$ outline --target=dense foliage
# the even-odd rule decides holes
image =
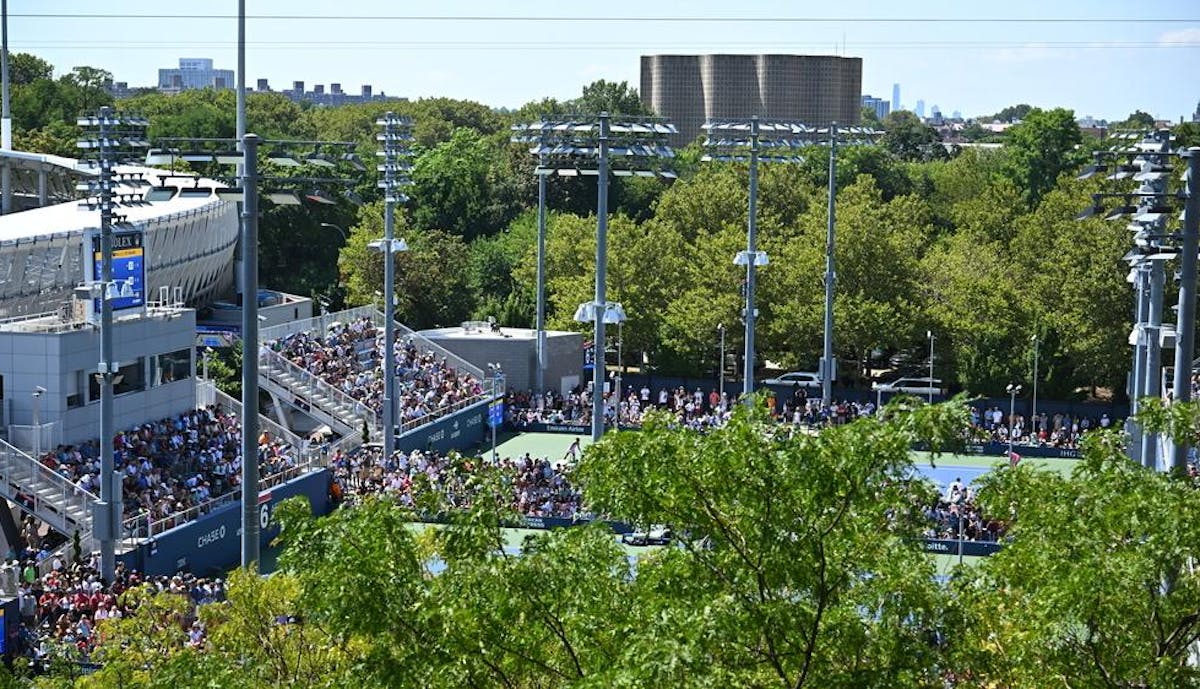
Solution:
[[[475,502],[443,528],[414,527],[415,514],[382,497],[314,519],[303,503],[290,501],[279,508],[284,546],[280,571],[265,579],[239,574],[230,579],[228,601],[199,607],[206,641],[187,644],[188,598],[133,589],[138,614],[100,624],[99,672],[85,676],[65,661],[33,682],[38,687],[389,687],[400,688],[799,687],[959,689],[1073,687],[1192,687],[1200,680],[1190,657],[1200,639],[1200,492],[1194,478],[1146,471],[1123,455],[1116,433],[1096,432],[1071,478],[1023,464],[997,467],[980,484],[983,506],[1011,523],[1001,553],[953,571],[950,583],[938,583],[932,561],[917,538],[931,490],[913,476],[912,442],[951,448],[968,414],[960,401],[930,407],[909,401],[889,407],[885,414],[813,433],[784,434],[759,412],[741,406],[728,426],[705,434],[670,427],[665,417],[651,418],[641,432],[614,433],[586,451],[574,475],[591,507],[633,524],[671,524],[677,544],[629,556],[602,524],[536,533],[517,545],[504,539],[506,485],[490,465],[469,459]],[[1152,411],[1151,424],[1195,435],[1197,406]],[[417,506],[424,511],[446,509],[445,497],[430,491]]]

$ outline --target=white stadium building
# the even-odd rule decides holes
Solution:
[[[72,302],[72,290],[86,281],[84,237],[99,230],[100,211],[79,201],[84,193],[76,191],[77,183],[96,173],[72,158],[0,150],[0,159],[10,167],[12,179],[11,213],[0,216],[0,321],[56,312]],[[217,198],[214,189],[224,186],[216,181],[163,178],[167,171],[137,166],[121,166],[116,176],[122,185],[118,190],[127,200],[114,211],[129,228],[142,231],[145,250],[147,295],[153,298],[168,287],[172,300],[194,306],[205,304],[231,293],[234,282],[233,263],[239,228],[237,204]]]

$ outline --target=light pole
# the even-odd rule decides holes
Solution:
[[[242,138],[243,159],[241,181],[244,197],[242,208],[242,275],[243,289],[242,312],[242,352],[241,485],[241,510],[242,532],[241,567],[253,573],[258,573],[260,556],[258,500],[258,362],[259,337],[258,330],[258,191],[257,150],[261,140],[256,134],[248,133]]]
[[[178,152],[169,146],[188,145],[192,150],[186,162],[202,164],[237,164],[239,186],[216,188],[216,196],[225,201],[241,200],[241,335],[243,344],[241,361],[242,407],[240,416],[242,465],[241,472],[241,563],[244,568],[256,572],[259,564],[259,481],[257,460],[259,424],[258,413],[259,316],[258,311],[258,226],[260,185],[265,182],[288,186],[288,189],[267,189],[265,193],[268,200],[278,205],[302,205],[301,195],[293,188],[298,185],[306,186],[303,198],[325,205],[336,202],[325,191],[312,189],[312,185],[350,185],[352,180],[338,177],[293,176],[289,177],[265,177],[259,174],[257,161],[260,144],[270,144],[273,149],[267,155],[268,160],[287,167],[299,167],[308,162],[326,169],[340,165],[332,157],[312,155],[298,158],[286,150],[292,147],[338,148],[344,151],[337,159],[359,171],[363,168],[353,153],[355,145],[351,142],[264,140],[251,132],[237,140],[218,138],[164,138],[157,142],[169,147],[158,153],[173,161]],[[146,161],[150,165],[156,153],[152,150]],[[231,152],[228,148],[237,148],[241,153]]]
[[[929,383],[928,402],[931,404],[933,400],[934,384],[934,335],[931,330],[927,330],[927,336],[929,344]]]
[[[116,295],[112,278],[114,222],[123,222],[114,212],[117,199],[113,174],[121,157],[147,145],[143,135],[148,122],[141,116],[115,112],[107,106],[101,108],[97,115],[80,117],[77,124],[82,127],[95,130],[94,138],[80,139],[78,147],[98,153],[99,174],[92,190],[99,197],[101,273],[98,292],[100,311],[100,357],[96,375],[100,384],[100,415],[101,493],[93,526],[101,551],[101,577],[110,582],[115,572],[115,547],[121,524],[121,488],[115,477],[115,464],[112,443],[116,433],[114,419],[114,384],[119,372],[119,364],[115,357],[113,339],[113,299]]]
[[[601,334],[594,337],[596,353],[593,372],[593,416],[592,421],[593,439],[597,441],[604,431],[603,419],[605,410],[603,392],[605,372],[604,342]],[[605,324],[617,324],[618,326],[626,320],[626,314],[622,305],[615,302],[585,302],[577,308],[574,318],[575,322],[600,324],[602,331]],[[620,338],[617,352],[620,359]]]
[[[1133,284],[1137,295],[1135,307],[1136,322],[1129,338],[1134,350],[1129,391],[1131,412],[1137,411],[1141,396],[1161,396],[1161,377],[1162,295],[1166,277],[1163,262],[1180,256],[1178,317],[1175,329],[1175,361],[1173,398],[1175,402],[1191,400],[1190,382],[1194,349],[1196,271],[1200,213],[1200,147],[1181,152],[1171,151],[1172,133],[1165,129],[1153,132],[1109,132],[1115,147],[1094,153],[1097,161],[1078,176],[1081,180],[1106,171],[1108,180],[1132,180],[1141,184],[1134,192],[1093,193],[1093,203],[1076,218],[1082,220],[1105,211],[1101,199],[1114,198],[1122,200],[1104,216],[1107,221],[1130,216],[1135,246],[1124,258],[1132,267],[1126,279]],[[1168,469],[1181,472],[1187,464],[1187,444],[1178,442],[1161,453],[1158,437],[1144,432],[1131,414],[1125,425],[1130,437],[1128,449],[1130,457],[1147,467],[1159,467],[1161,454]],[[1185,177],[1188,186],[1183,194],[1169,192],[1171,161],[1179,154],[1189,169]],[[1183,232],[1173,232],[1166,225],[1174,217],[1174,201],[1184,197]],[[1103,161],[1115,160],[1111,167]]]
[[[742,311],[745,328],[743,385],[743,402],[751,404],[750,397],[754,391],[755,349],[755,330],[758,311],[755,304],[757,285],[757,269],[770,264],[767,252],[758,250],[757,219],[759,163],[800,163],[803,159],[789,153],[805,144],[804,136],[813,133],[812,129],[800,122],[770,119],[753,116],[748,119],[709,120],[702,126],[707,133],[705,145],[708,152],[702,161],[743,162],[748,163],[748,203],[746,249],[737,253],[734,258],[734,265],[745,267],[745,304]]]
[[[383,129],[376,139],[382,143],[382,149],[379,153],[383,160],[377,169],[384,174],[379,184],[385,194],[385,237],[371,242],[369,246],[381,252],[384,263],[384,319],[385,337],[381,362],[384,378],[384,392],[382,408],[385,457],[391,457],[395,449],[396,409],[395,316],[395,254],[407,250],[406,241],[394,238],[394,223],[395,205],[408,199],[399,190],[412,183],[407,175],[411,168],[408,159],[410,153],[408,146],[411,141],[411,120],[389,111],[375,123]]]
[[[1033,365],[1032,388],[1032,399],[1031,428],[1035,433],[1038,429],[1037,402],[1038,374],[1039,339],[1036,333],[1031,338],[1033,345]]]
[[[1197,277],[1197,252],[1200,248],[1200,147],[1192,147],[1182,154],[1187,166],[1187,185],[1182,238],[1175,356],[1173,377],[1174,403],[1191,401],[1191,375],[1195,346],[1195,320]],[[1186,471],[1188,444],[1177,437],[1171,455],[1170,470],[1181,474]]]
[[[0,60],[0,98],[2,102],[0,113],[0,150],[8,151],[12,149],[12,126],[7,23],[7,0],[0,0]],[[0,193],[3,197],[0,201],[0,214],[12,213],[11,167],[7,159],[0,168]]]
[[[616,381],[616,407],[619,414],[619,406],[622,399],[623,381],[623,319],[617,321],[618,335],[618,343],[617,347],[618,361],[618,365]]]
[[[33,420],[34,434],[32,446],[33,446],[34,458],[40,461],[41,457],[41,431],[40,416],[41,398],[47,390],[41,386],[36,386],[32,394],[33,400]]]
[[[1022,392],[1022,386],[1015,384],[1010,384],[1006,386],[1006,391],[1010,396],[1010,410],[1008,428],[1008,453],[1010,461],[1012,460],[1014,442],[1015,418],[1015,398]]]
[[[202,353],[202,377],[207,381],[209,380],[208,369],[209,361],[214,351],[211,347],[205,347]]]
[[[719,351],[718,374],[718,388],[722,398],[725,392],[724,385],[725,340],[725,326],[722,324],[718,324],[717,328],[719,335]]]
[[[502,389],[503,376],[501,363],[488,363],[488,368],[492,372],[493,382],[493,395],[498,395],[502,401],[504,396]],[[500,425],[497,419],[492,418],[492,414],[489,410],[489,423],[491,430],[492,460],[493,464],[498,464],[497,439],[497,427]]]
[[[531,151],[537,156],[538,164],[534,171],[537,178],[538,190],[536,260],[536,353],[537,365],[535,373],[535,390],[540,395],[544,393],[546,360],[545,295],[546,266],[545,261],[546,213],[547,178],[556,171],[548,163],[551,138],[544,129],[537,129],[538,133],[534,136],[522,133],[533,129],[533,125],[512,125],[513,134],[511,141],[515,143],[535,143],[536,147]]]
[[[835,213],[836,209],[836,185],[837,122],[831,122],[829,129],[829,137],[827,223],[825,255],[823,340],[823,351],[821,363],[822,395],[822,404],[827,406],[832,403],[832,382],[836,375],[836,365],[833,346],[834,306],[836,275],[835,265],[836,229]]]
[[[553,170],[563,177],[589,173],[589,167],[594,161],[597,178],[597,220],[594,300],[579,306],[574,319],[593,323],[598,357],[593,371],[592,428],[593,440],[599,440],[604,431],[604,380],[606,373],[602,358],[605,332],[608,210],[608,195],[611,155],[616,157],[618,166],[610,172],[618,176],[660,176],[674,180],[675,173],[660,169],[638,169],[656,159],[671,159],[674,155],[665,138],[676,131],[674,126],[659,118],[644,118],[614,121],[606,111],[596,115],[579,115],[560,120],[550,120],[544,117],[537,123],[513,125],[513,141],[533,143],[530,153],[539,156],[538,174],[548,174]]]

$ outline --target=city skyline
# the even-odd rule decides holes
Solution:
[[[1198,94],[1190,75],[1200,68],[1200,10],[1181,0],[1145,3],[1135,15],[1123,6],[1068,0],[1051,6],[1020,0],[984,12],[948,2],[927,2],[906,17],[860,0],[847,0],[831,15],[773,0],[746,7],[710,0],[670,0],[651,11],[627,2],[616,2],[607,13],[513,1],[500,9],[479,0],[458,0],[421,12],[406,12],[380,0],[361,0],[350,17],[334,17],[326,6],[308,1],[263,0],[247,4],[247,85],[263,77],[278,85],[302,79],[310,83],[371,84],[393,96],[412,98],[447,96],[512,108],[546,97],[565,99],[577,96],[582,86],[599,78],[626,82],[637,89],[640,55],[688,53],[785,53],[837,55],[863,58],[862,92],[884,95],[900,82],[907,108],[917,94],[927,101],[951,102],[968,117],[988,115],[1015,103],[1073,108],[1077,116],[1119,120],[1138,108],[1169,121],[1192,115]],[[9,33],[11,51],[33,53],[51,62],[61,74],[80,64],[104,68],[132,86],[155,85],[158,69],[175,63],[181,57],[208,57],[222,67],[236,64],[236,2],[199,13],[170,12],[131,1],[109,3],[101,12],[78,0],[57,1],[51,10],[19,0],[10,4]]]

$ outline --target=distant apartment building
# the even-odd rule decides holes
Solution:
[[[882,120],[890,113],[890,101],[882,98],[877,98],[867,94],[863,94],[861,102],[862,107],[867,108],[873,111],[877,119]]]
[[[158,91],[175,93],[186,90],[210,88],[225,89],[235,87],[235,71],[227,69],[214,69],[213,60],[208,58],[179,58],[179,68],[164,68],[158,70]]]
[[[816,125],[833,122],[852,124],[860,122],[862,59],[835,56],[710,54],[706,55],[650,55],[641,57],[641,98],[643,103],[658,114],[671,119],[680,132],[672,137],[671,145],[684,146],[702,133],[702,126],[706,119],[748,117],[754,115],[780,119],[799,120]]]
[[[1196,109],[1192,117],[1192,122],[1200,122],[1200,102],[1198,102]]]
[[[292,89],[286,89],[280,92],[284,96],[297,103],[305,102],[318,105],[333,106],[354,103],[405,100],[401,98],[390,97],[382,92],[376,94],[371,84],[362,84],[359,94],[352,94],[344,92],[341,83],[330,83],[328,89],[322,84],[314,84],[311,91],[306,90],[306,82],[302,80],[293,81]],[[257,79],[256,92],[271,92],[268,79]]]

